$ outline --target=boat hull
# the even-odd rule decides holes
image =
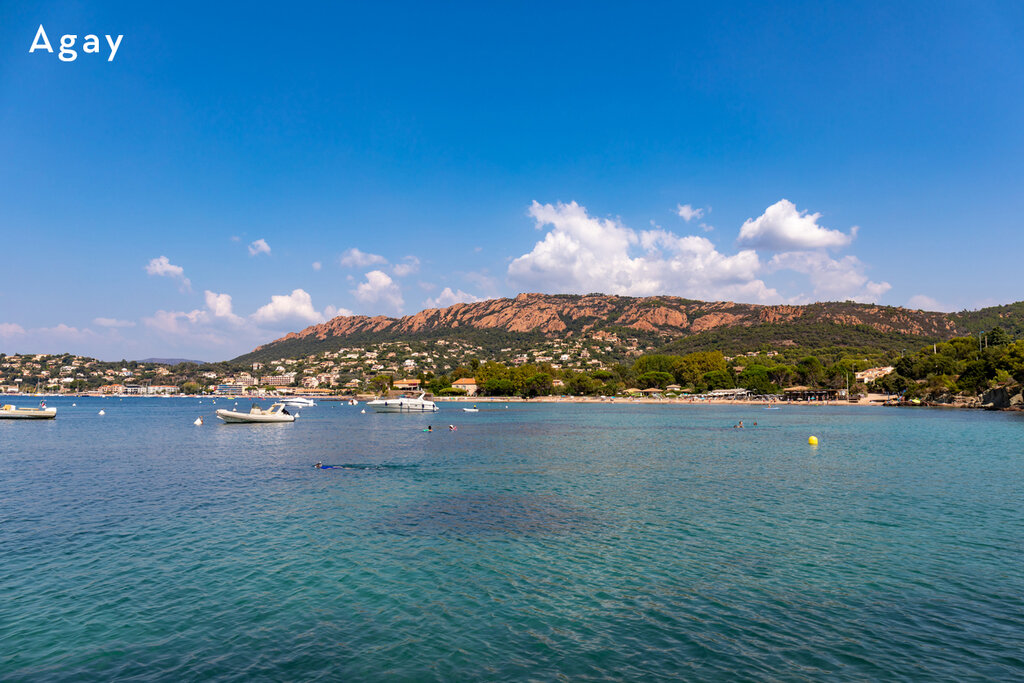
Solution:
[[[267,415],[261,414],[247,413],[218,409],[216,412],[217,417],[227,423],[283,423],[295,421],[295,415],[277,414],[271,414]]]
[[[35,409],[6,407],[0,409],[0,419],[34,419],[38,420],[45,419],[52,419],[56,418],[57,408],[51,408]]]
[[[395,399],[396,400],[373,401],[365,404],[376,412],[381,413],[412,413],[435,412],[439,410],[437,406],[431,402],[423,404],[415,404]]]

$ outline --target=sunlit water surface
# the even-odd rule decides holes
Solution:
[[[220,425],[212,412],[231,400],[115,399],[54,400],[60,415],[50,422],[0,422],[0,679],[272,680],[635,679],[1024,679],[1024,415],[861,408],[797,408],[483,404],[476,415],[449,403],[432,415],[379,415],[336,402],[304,410],[294,425]],[[322,471],[310,466],[317,461],[344,467]]]

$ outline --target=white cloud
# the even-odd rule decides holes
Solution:
[[[204,311],[197,309],[190,312],[157,310],[152,317],[143,318],[143,322],[146,326],[162,332],[178,335],[187,334],[189,330],[184,323],[194,325],[208,321],[210,316]]]
[[[845,247],[850,244],[856,235],[858,229],[855,225],[848,234],[822,227],[817,222],[822,214],[798,210],[792,202],[783,199],[768,207],[759,218],[746,220],[740,230],[738,243],[780,252],[813,249]]]
[[[355,315],[354,312],[346,308],[336,307],[332,305],[325,306],[324,313],[325,317],[329,319],[336,317],[343,316],[347,317]]]
[[[695,208],[688,204],[679,204],[677,207],[677,214],[687,222],[689,222],[694,219],[700,219],[704,217],[705,213],[704,209],[700,208]]]
[[[403,263],[397,264],[393,267],[393,273],[398,277],[403,277],[416,272],[419,270],[420,261],[416,256],[405,256]]]
[[[251,317],[257,324],[274,324],[287,321],[292,322],[303,322],[307,324],[312,324],[323,322],[325,318],[322,314],[314,309],[310,295],[302,289],[294,289],[290,295],[272,295],[270,303],[259,308]]]
[[[814,289],[814,295],[820,299],[839,300],[849,299],[860,302],[875,302],[892,287],[888,282],[872,282],[863,271],[867,268],[856,256],[848,255],[838,259],[833,259],[821,251],[801,251],[776,254],[768,264],[769,271],[790,270],[807,275]]]
[[[256,256],[261,253],[271,254],[271,249],[267,242],[261,237],[248,245],[248,249],[250,256]]]
[[[714,230],[714,226],[701,222],[698,226],[705,232],[709,232]]]
[[[404,303],[400,288],[388,275],[378,269],[365,273],[366,281],[358,285],[352,292],[360,301],[370,304],[377,303],[385,304],[396,312],[400,312]]]
[[[183,291],[191,291],[191,286],[190,280],[184,276],[184,270],[182,266],[171,264],[167,256],[161,256],[153,259],[145,266],[146,272],[150,275],[166,277],[178,280]]]
[[[479,271],[470,271],[464,274],[463,278],[467,281],[475,285],[478,290],[484,292],[484,298],[488,298],[494,295],[498,292],[499,284],[496,278],[489,275],[488,269],[484,268]]]
[[[0,323],[0,337],[6,338],[25,334],[25,331],[23,327],[14,323]]]
[[[223,319],[235,324],[240,324],[244,322],[242,318],[232,312],[232,297],[228,294],[218,294],[206,289],[205,294],[205,301],[208,309],[214,318]]]
[[[237,331],[233,329],[229,335],[216,327],[214,318],[206,311],[197,309],[190,312],[157,310],[153,315],[142,320],[145,326],[160,333],[162,342],[177,345],[183,342],[187,344],[199,344],[223,347],[237,344]]]
[[[458,303],[469,303],[484,300],[460,289],[454,291],[449,287],[445,287],[437,297],[433,298],[428,298],[424,303],[424,308],[443,308]]]
[[[33,329],[32,333],[71,339],[82,339],[96,336],[95,332],[88,328],[81,329],[61,323],[55,326]]]
[[[756,277],[762,266],[755,251],[745,250],[731,256],[720,253],[707,238],[695,236],[680,237],[663,229],[637,232],[614,220],[593,218],[578,203],[542,205],[535,201],[528,212],[536,219],[538,229],[550,224],[554,228],[528,253],[513,260],[508,269],[509,279],[524,290],[575,293],[601,292],[637,296],[660,294],[674,294],[701,299],[734,299],[763,302],[781,299],[780,295]]]
[[[908,307],[916,309],[920,309],[928,311],[943,311],[944,307],[935,299],[929,296],[922,294],[917,294],[910,297],[908,301]]]
[[[315,271],[320,271],[322,267],[322,263],[320,261],[316,261],[312,263],[312,269]]]
[[[110,328],[125,328],[134,327],[137,323],[130,321],[121,320],[114,318],[110,318],[98,317],[93,319],[93,323],[98,326]]]
[[[387,259],[380,255],[362,252],[358,248],[352,247],[344,252],[339,259],[341,265],[347,267],[356,267],[360,268],[376,264],[387,264]]]

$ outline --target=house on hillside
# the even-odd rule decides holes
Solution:
[[[392,386],[394,390],[411,391],[418,391],[421,387],[421,381],[418,379],[399,379],[394,381]]]
[[[896,369],[892,366],[883,366],[869,369],[855,373],[855,378],[859,381],[866,383],[874,382],[876,380],[891,373]]]
[[[452,383],[453,388],[464,390],[468,396],[475,396],[479,390],[475,378],[462,378]]]

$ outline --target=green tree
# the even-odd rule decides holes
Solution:
[[[374,393],[379,394],[383,394],[390,390],[394,378],[390,375],[377,375],[370,380],[369,384]]]
[[[638,386],[642,388],[652,388],[657,387],[663,389],[674,382],[674,375],[667,372],[655,371],[650,371],[642,374],[637,377]]]
[[[723,355],[718,351],[700,351],[681,356],[675,366],[673,373],[678,383],[684,386],[695,386],[701,383],[702,379],[710,372],[728,372],[728,368]]]
[[[796,367],[796,371],[801,382],[809,386],[818,386],[825,377],[825,370],[824,366],[818,358],[813,356],[809,356],[800,360]]]
[[[989,346],[1003,346],[1009,344],[1012,340],[1009,334],[1000,326],[995,326],[986,336],[986,341]]]
[[[716,370],[706,373],[702,378],[704,386],[709,390],[730,388],[734,388],[734,383],[732,375],[727,370]]]
[[[746,367],[739,375],[736,382],[738,386],[747,389],[753,393],[758,394],[771,394],[778,393],[779,389],[770,379],[768,369],[761,365],[752,365]]]
[[[526,397],[531,397],[547,395],[551,394],[553,387],[553,379],[551,375],[543,372],[539,372],[529,377],[525,383],[522,395]]]
[[[509,396],[514,394],[514,385],[510,379],[493,377],[485,382],[481,387],[481,393],[488,396]]]

